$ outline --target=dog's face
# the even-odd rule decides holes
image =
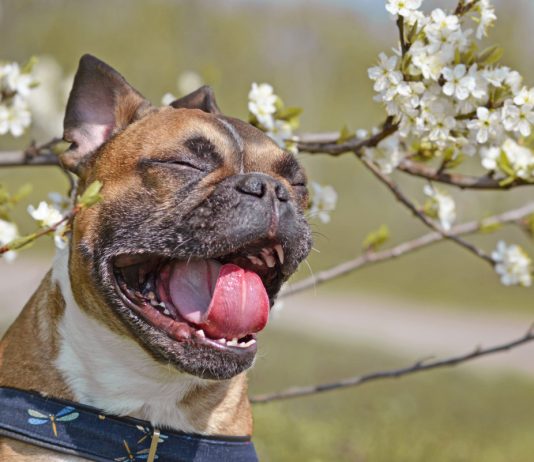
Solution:
[[[62,157],[63,165],[79,174],[82,189],[96,179],[103,183],[102,202],[77,214],[73,229],[70,270],[74,294],[81,307],[120,334],[131,336],[158,360],[172,363],[180,370],[203,378],[226,379],[240,373],[252,364],[257,347],[255,334],[266,325],[270,308],[281,286],[308,254],[311,244],[310,231],[302,213],[307,201],[306,178],[294,156],[282,150],[259,130],[241,121],[221,115],[208,89],[202,89],[168,107],[157,109],[151,106],[112,69],[89,55],[81,61],[65,117],[65,139],[74,144]]]

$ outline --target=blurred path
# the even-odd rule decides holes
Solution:
[[[365,296],[334,296],[321,289],[314,295],[310,293],[289,298],[283,301],[283,308],[273,316],[270,327],[316,335],[332,342],[351,342],[355,344],[366,344],[406,357],[408,362],[399,365],[404,366],[421,359],[431,357],[441,357],[466,353],[479,346],[487,347],[517,339],[526,332],[534,320],[534,316],[515,313],[488,313],[453,310],[449,311],[426,305],[409,304],[386,298],[373,298]],[[504,369],[534,375],[534,342],[506,353],[479,359],[466,366],[481,369]]]
[[[441,356],[465,353],[479,345],[489,346],[517,338],[526,331],[534,319],[534,315],[530,318],[523,314],[500,314],[452,310],[446,311],[422,305],[412,305],[386,298],[372,298],[365,296],[334,296],[323,290],[318,290],[315,296],[312,292],[284,300],[284,309],[273,314],[270,327],[316,336],[330,342],[341,343],[365,344],[406,357],[406,366],[409,362],[432,356]],[[22,253],[16,261],[9,265],[0,261],[0,334],[15,318],[50,266],[50,261],[31,259],[28,253]],[[478,360],[467,366],[482,369],[507,369],[534,375],[534,343],[506,353]]]

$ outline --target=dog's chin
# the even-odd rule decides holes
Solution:
[[[119,316],[129,325],[138,341],[157,358],[167,363],[171,363],[181,371],[205,379],[229,379],[252,366],[257,350],[257,333],[265,327],[270,308],[286,276],[288,264],[284,265],[284,250],[281,244],[271,241],[259,241],[225,255],[211,258],[175,259],[149,253],[128,253],[118,255],[111,260],[108,270],[108,277],[111,281],[114,305]]]

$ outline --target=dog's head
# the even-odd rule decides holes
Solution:
[[[164,108],[153,107],[114,70],[94,57],[86,55],[81,60],[66,110],[64,139],[73,145],[61,158],[63,166],[80,176],[80,192],[96,179],[102,182],[102,200],[96,205],[77,214],[74,221],[69,269],[75,299],[85,311],[121,335],[131,336],[157,360],[173,364],[180,370],[203,378],[226,379],[240,373],[252,364],[257,348],[255,334],[266,325],[270,309],[281,286],[308,254],[311,244],[310,232],[302,212],[308,200],[305,175],[294,156],[278,147],[271,139],[249,124],[220,114],[210,88],[204,87]]]

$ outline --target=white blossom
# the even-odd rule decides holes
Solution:
[[[69,211],[72,205],[70,199],[66,196],[58,192],[49,192],[48,195],[53,207],[60,211],[63,215],[64,214]]]
[[[452,197],[444,192],[436,189],[430,185],[424,185],[424,192],[431,200],[431,207],[433,208],[437,215],[441,225],[444,230],[449,231],[456,220],[456,206]]]
[[[287,141],[293,139],[293,133],[292,129],[291,124],[286,121],[282,120],[274,120],[272,126],[266,133],[270,137],[282,148],[285,149],[287,148]]]
[[[322,186],[315,182],[311,182],[312,196],[309,212],[310,216],[314,217],[318,217],[321,222],[326,223],[330,222],[331,219],[330,214],[335,208],[337,203],[337,193],[333,187],[328,185],[326,186]]]
[[[169,92],[168,92],[164,94],[161,99],[161,103],[163,106],[167,106],[177,99],[175,95]]]
[[[463,39],[458,17],[454,15],[447,15],[442,9],[436,9],[430,14],[431,21],[425,28],[426,35],[429,42],[428,52],[432,54],[441,50],[445,51],[448,55],[451,51],[450,47],[455,45]]]
[[[54,234],[54,243],[56,248],[60,250],[61,250],[65,249],[68,245],[68,238],[66,232],[67,228],[67,224],[63,222],[63,224],[59,226],[56,230]]]
[[[507,286],[516,285],[521,285],[527,287],[531,286],[532,282],[532,261],[528,255],[517,245],[508,245],[503,241],[499,241],[496,250],[492,252],[491,256],[495,262],[495,270],[501,277],[501,283]]]
[[[31,124],[31,115],[26,102],[18,95],[14,95],[11,106],[0,104],[0,136],[10,132],[14,137],[18,137],[22,135],[27,127]]]
[[[396,70],[398,59],[396,56],[389,57],[384,53],[380,53],[378,66],[372,67],[368,70],[369,78],[375,81],[374,88],[375,91],[380,92],[387,90],[392,86],[398,85],[403,79],[402,73]]]
[[[203,80],[201,76],[197,73],[191,70],[186,70],[180,74],[177,80],[177,87],[181,95],[186,95],[193,92],[199,88],[203,85]]]
[[[369,136],[369,131],[365,129],[359,129],[357,130],[356,131],[356,136],[358,140],[363,140],[368,138]]]
[[[498,166],[497,162],[501,153],[501,149],[498,147],[493,146],[489,147],[485,147],[480,150],[481,163],[484,168],[490,171],[495,171]]]
[[[503,145],[502,150],[506,156],[507,159],[516,176],[525,180],[534,180],[534,155],[531,150],[523,146],[521,146],[512,139],[507,139]]]
[[[508,74],[505,80],[505,84],[509,87],[512,93],[516,94],[520,89],[523,82],[523,78],[519,72],[514,70],[513,71],[511,70]]]
[[[525,104],[529,105],[534,106],[534,88],[529,89],[525,87],[523,87],[520,91],[514,98],[514,103],[519,106],[525,105]]]
[[[73,75],[65,75],[64,71],[56,59],[50,56],[40,56],[37,62],[32,69],[32,75],[39,84],[36,88],[33,88],[29,95],[25,97],[32,116],[32,121],[31,134],[32,138],[45,140],[55,137],[62,133],[65,107],[67,102],[69,93],[73,83]]]
[[[63,219],[61,212],[55,207],[50,205],[44,201],[41,201],[36,209],[33,205],[29,205],[27,210],[31,217],[38,222],[40,226],[45,227],[50,227],[55,225]]]
[[[515,132],[519,132],[522,136],[527,137],[532,133],[532,125],[534,122],[534,106],[530,104],[525,104],[521,106],[516,106],[512,100],[507,100],[504,105],[502,113],[502,117],[504,126],[507,131]]]
[[[410,53],[412,57],[412,61],[411,72],[415,75],[422,74],[425,79],[430,79],[436,81],[440,78],[444,65],[446,65],[447,61],[442,53],[431,53],[426,45],[422,41],[417,41],[411,46]]]
[[[499,112],[491,111],[485,107],[479,107],[477,110],[477,119],[469,121],[467,125],[469,129],[476,132],[476,138],[477,142],[483,144],[487,142],[491,136],[497,136],[500,126],[501,118]]]
[[[488,82],[484,77],[482,72],[478,68],[478,64],[474,64],[470,67],[468,75],[473,79],[473,86],[471,90],[471,94],[475,99],[480,100],[484,99],[488,97]]]
[[[494,8],[491,4],[489,0],[479,0],[478,7],[480,14],[479,18],[477,18],[479,24],[477,28],[476,37],[480,39],[487,34],[488,29],[493,26],[497,18]]]
[[[372,162],[377,165],[380,170],[383,174],[391,174],[401,162],[405,155],[400,143],[398,136],[393,135],[383,140],[374,148],[364,148],[364,156],[367,160]]]
[[[464,64],[460,64],[452,68],[443,68],[443,76],[446,81],[445,85],[443,87],[443,93],[449,96],[455,96],[458,100],[462,101],[467,99],[475,87],[475,82],[472,76],[467,75],[467,69]]]
[[[421,7],[423,0],[388,0],[386,5],[386,9],[390,14],[402,16],[408,19]]]
[[[276,105],[277,98],[274,93],[273,88],[270,84],[264,83],[261,84],[253,83],[248,96],[249,100],[248,107],[249,111],[257,118],[258,122],[266,128],[271,129],[274,123],[273,115],[276,111]]]
[[[497,88],[501,88],[505,82],[509,77],[511,71],[509,67],[504,66],[502,67],[498,67],[490,69],[485,69],[481,71],[483,78],[490,84]]]
[[[0,247],[8,244],[14,240],[19,237],[17,226],[15,224],[2,219],[0,219]],[[13,261],[16,257],[16,251],[9,251],[2,254],[2,256],[5,260],[9,262]]]
[[[18,63],[14,62],[4,66],[0,72],[3,77],[4,83],[9,91],[15,92],[21,96],[26,96],[30,93],[33,82],[32,74],[26,73],[21,73],[20,67]]]

